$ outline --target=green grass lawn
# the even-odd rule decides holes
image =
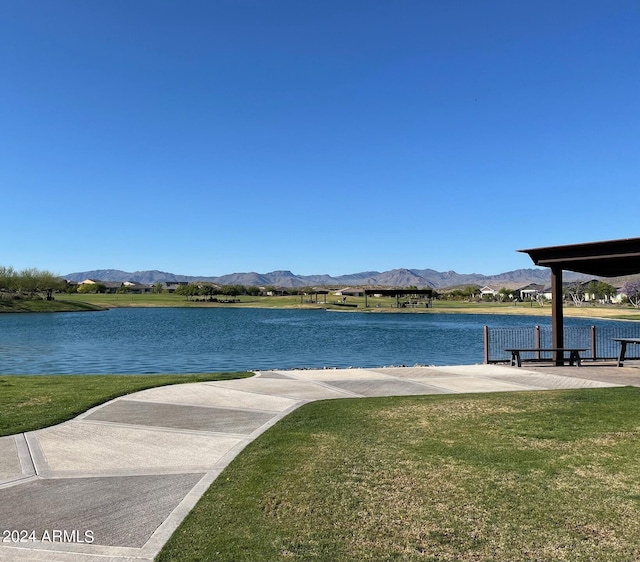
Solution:
[[[29,376],[18,375],[0,376],[0,436],[4,436],[37,429],[63,422],[76,416],[92,407],[122,395],[152,387],[174,384],[246,377],[253,373],[211,373],[205,374],[163,375],[41,375]]]
[[[90,311],[97,311],[104,309],[100,307],[80,300],[74,300],[70,301],[66,300],[58,299],[51,301],[31,299],[0,299],[0,313],[5,312],[10,313],[33,312],[67,312]]]
[[[434,300],[432,308],[411,308],[399,309],[395,308],[395,299],[387,297],[369,297],[369,308],[364,309],[364,297],[347,297],[347,303],[358,305],[354,308],[338,306],[341,297],[329,294],[325,305],[321,295],[317,304],[308,302],[308,297],[292,296],[279,296],[269,297],[241,295],[238,303],[211,303],[195,300],[188,300],[182,296],[171,294],[71,294],[55,296],[59,300],[74,304],[86,303],[102,307],[231,307],[246,308],[250,307],[269,308],[313,308],[322,309],[327,308],[346,312],[367,311],[372,313],[383,312],[410,313],[431,313],[436,312],[478,314],[502,314],[551,316],[551,304],[541,307],[535,303],[518,303],[516,307],[512,303],[445,301]],[[574,317],[615,318],[631,320],[640,320],[640,311],[626,306],[565,306],[564,315]]]
[[[249,445],[218,477],[157,558],[161,561],[270,561],[283,560],[354,561],[517,561],[626,562],[640,559],[640,388],[605,389],[319,401],[297,410]]]

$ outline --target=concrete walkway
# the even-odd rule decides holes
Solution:
[[[249,379],[176,385],[137,392],[101,405],[64,424],[0,439],[0,561],[125,562],[152,560],[196,502],[229,462],[255,438],[297,407],[312,401],[337,398],[604,387],[618,384],[582,368],[565,371],[519,368],[491,365],[472,366],[280,371],[261,372]]]

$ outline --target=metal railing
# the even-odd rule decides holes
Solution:
[[[583,359],[600,360],[617,359],[620,344],[612,338],[640,338],[640,323],[631,323],[627,326],[602,326],[564,327],[564,347],[586,348],[588,351],[583,354]],[[535,326],[529,327],[506,327],[496,328],[484,327],[484,363],[510,361],[511,354],[503,350],[511,348],[528,348],[539,349],[552,347],[552,332],[550,326]],[[523,359],[551,359],[551,354],[543,352],[522,353]],[[630,359],[640,359],[640,346],[631,346],[627,351],[626,356]]]

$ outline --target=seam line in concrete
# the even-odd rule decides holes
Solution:
[[[29,452],[29,456],[34,468],[35,476],[41,476],[46,470],[48,465],[43,452],[39,446],[37,440],[32,433],[24,433],[25,443]],[[39,463],[43,466],[39,468]]]
[[[112,422],[104,420],[85,420],[81,423],[87,424],[128,429],[149,430],[164,433],[171,433],[208,436],[214,436],[236,438],[240,439],[245,438],[248,434],[229,433],[220,431],[192,430],[183,428],[175,428],[166,426],[162,426],[135,424],[130,424],[123,422]]]
[[[37,471],[29,445],[26,439],[25,433],[22,433],[15,436],[15,443],[19,461],[21,466],[21,471],[24,476],[37,476]]]
[[[130,402],[137,402],[146,404],[169,405],[183,406],[197,408],[216,409],[232,411],[239,411],[251,413],[265,413],[269,414],[274,413],[278,413],[282,410],[257,409],[237,408],[232,406],[214,405],[204,405],[187,402],[173,401],[168,402],[159,400],[151,400],[136,398],[135,395],[130,395],[126,397],[121,397],[120,400]],[[246,391],[237,391],[241,393]]]

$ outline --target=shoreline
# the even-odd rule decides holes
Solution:
[[[162,295],[77,295],[64,295],[64,298],[51,301],[31,301],[25,300],[0,302],[0,313],[15,313],[94,312],[105,311],[114,308],[231,308],[236,309],[251,308],[325,311],[329,312],[378,314],[382,313],[393,314],[473,314],[551,317],[551,306],[533,307],[524,302],[517,306],[498,303],[473,303],[442,301],[435,301],[431,308],[409,308],[379,307],[371,306],[365,309],[354,297],[354,308],[343,308],[330,303],[300,303],[298,299],[282,297],[278,298],[266,298],[261,301],[251,300],[234,303],[214,303],[183,300]],[[626,321],[640,321],[640,310],[614,306],[596,306],[588,305],[580,307],[570,305],[563,308],[565,317]]]

